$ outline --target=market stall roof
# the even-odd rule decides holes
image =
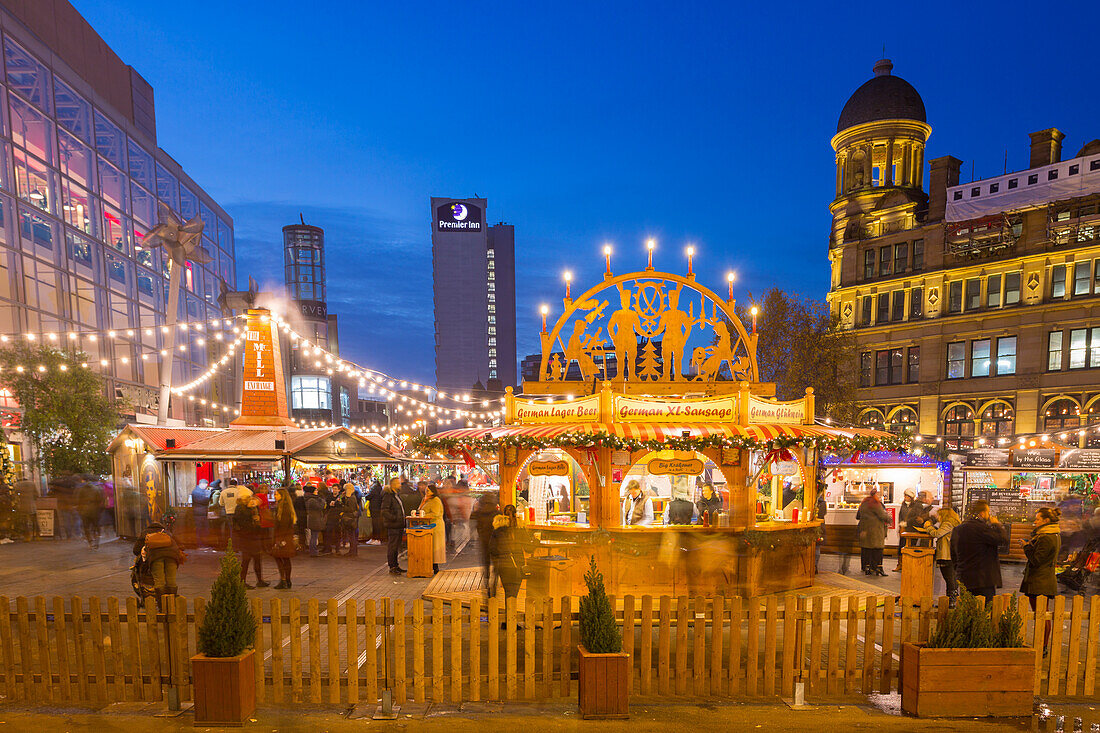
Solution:
[[[689,425],[674,425],[651,423],[623,423],[607,424],[592,422],[588,423],[570,423],[502,426],[493,428],[465,428],[446,431],[430,436],[434,440],[476,441],[482,439],[501,439],[509,437],[552,438],[567,434],[606,434],[626,439],[647,440],[661,440],[684,437],[696,438],[717,436],[750,438],[762,441],[783,437],[892,438],[894,434],[863,428],[841,428],[828,426],[763,424],[743,426],[725,423],[708,423]]]
[[[400,449],[374,434],[360,435],[346,428],[254,428],[242,427],[220,428],[172,428],[130,424],[116,437],[109,447],[112,452],[118,449],[129,435],[140,438],[158,458],[185,460],[278,460],[286,456],[308,463],[342,463],[386,462],[410,460]],[[168,440],[175,440],[175,447],[168,448]],[[276,440],[284,441],[282,447],[276,447]]]

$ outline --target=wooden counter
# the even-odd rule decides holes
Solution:
[[[531,553],[554,555],[570,559],[569,571],[573,593],[581,596],[586,589],[582,578],[589,567],[589,557],[595,557],[609,593],[618,595],[631,594],[710,596],[719,594],[748,597],[812,586],[814,546],[821,520],[804,522],[764,522],[750,528],[691,525],[671,525],[622,527],[599,531],[584,526],[529,524],[524,527],[539,538],[532,541]]]

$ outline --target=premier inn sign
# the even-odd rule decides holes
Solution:
[[[436,220],[437,230],[441,232],[451,231],[462,232],[481,232],[483,228],[482,209],[475,205],[462,202],[449,202],[439,205],[436,209]]]

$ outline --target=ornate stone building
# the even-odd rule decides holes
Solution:
[[[861,423],[897,431],[904,429],[957,446],[1004,444],[1016,436],[1047,433],[1092,445],[1100,441],[1100,139],[1084,145],[1071,160],[1062,160],[1063,133],[1055,128],[1031,133],[1029,169],[960,184],[960,159],[946,155],[930,161],[928,187],[924,185],[925,146],[931,132],[922,99],[912,85],[893,74],[890,60],[876,62],[873,77],[857,89],[843,108],[832,143],[837,167],[829,252],[831,270],[830,307],[845,328],[854,330],[859,344]]]

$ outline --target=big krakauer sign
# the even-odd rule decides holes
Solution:
[[[591,422],[597,419],[599,411],[599,399],[597,395],[587,397],[565,402],[544,403],[522,400],[517,400],[515,404],[515,422],[521,423]]]
[[[455,231],[460,232],[481,232],[483,227],[481,207],[468,203],[453,201],[439,205],[436,209],[436,222],[437,230],[441,232]]]
[[[697,458],[681,459],[664,459],[658,458],[650,460],[647,466],[648,473],[656,475],[700,475],[705,467],[703,461]]]
[[[789,402],[775,402],[750,396],[748,400],[748,423],[753,424],[765,423],[770,424],[803,424],[806,417],[806,402],[801,400]]]
[[[683,423],[686,421],[705,422],[734,422],[738,420],[737,398],[732,396],[701,400],[678,401],[650,400],[619,396],[614,397],[614,421],[621,422]]]

